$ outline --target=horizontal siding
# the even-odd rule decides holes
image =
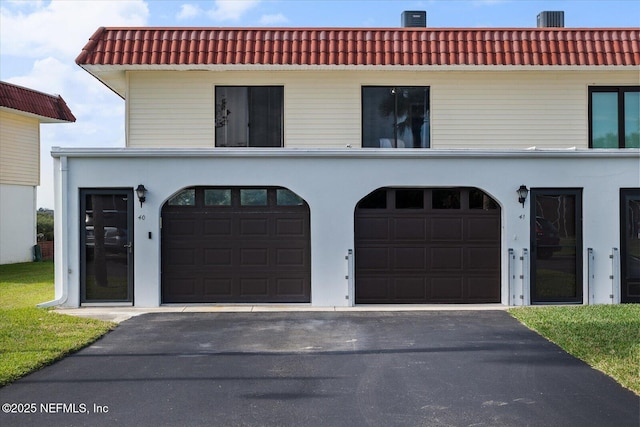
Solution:
[[[442,72],[380,71],[308,71],[178,72],[129,72],[128,145],[136,147],[164,147],[169,146],[214,147],[214,89],[216,85],[283,85],[285,89],[285,146],[290,147],[359,147],[361,143],[361,87],[365,85],[394,86],[429,86],[431,90],[431,139],[433,148],[566,148],[571,147],[586,148],[588,144],[588,85],[639,84],[636,71],[579,72],[571,71]]]
[[[131,72],[129,76],[128,105],[128,147],[166,147],[173,146],[196,147],[211,147],[214,133],[213,122],[213,92],[208,82],[200,77],[202,73],[173,73]]]
[[[0,183],[7,184],[32,185],[39,185],[39,169],[40,165],[39,154],[39,123],[37,119],[14,114],[4,111],[0,111]]]
[[[587,84],[576,82],[575,77],[569,74],[562,76],[554,74],[513,72],[496,75],[486,73],[474,76],[473,81],[466,80],[464,85],[446,80],[432,89],[432,135],[434,148],[526,148],[534,146],[544,148],[587,147]]]

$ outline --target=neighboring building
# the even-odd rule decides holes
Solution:
[[[506,305],[549,303],[611,303],[640,301],[640,233],[639,29],[531,29],[325,28],[99,28],[82,51],[76,62],[126,101],[126,149],[54,148],[57,226],[65,240],[56,240],[56,303],[71,306],[94,303],[145,306],[176,303],[309,303],[317,307],[377,303],[500,303]],[[522,185],[529,194],[516,194]]]
[[[62,98],[0,81],[0,264],[33,261],[33,247],[36,243],[36,188],[40,182],[40,123],[56,123],[75,122],[75,118]]]

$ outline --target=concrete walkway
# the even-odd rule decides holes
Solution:
[[[252,313],[287,312],[405,312],[428,311],[485,311],[506,310],[511,307],[500,304],[444,304],[422,305],[361,305],[353,307],[341,307],[331,306],[323,307],[293,304],[264,304],[256,305],[239,304],[235,305],[170,305],[150,308],[105,306],[86,306],[78,308],[61,308],[55,309],[58,313],[82,317],[92,318],[120,323],[133,317],[149,313]]]

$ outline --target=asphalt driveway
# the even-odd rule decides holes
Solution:
[[[177,313],[147,314],[128,320],[95,344],[53,365],[0,389],[1,425],[94,426],[132,425],[143,426],[407,426],[640,426],[640,398],[519,324],[504,311],[427,312],[292,312],[270,313]]]

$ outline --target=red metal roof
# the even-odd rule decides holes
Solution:
[[[251,65],[320,65],[324,66],[367,65],[375,66],[396,65],[408,66],[425,65],[590,66],[640,66],[640,28],[614,29],[578,29],[556,28],[512,29],[442,29],[420,28],[378,29],[301,28],[109,28],[101,27],[93,35],[76,60],[79,65]]]
[[[63,99],[60,95],[55,96],[19,86],[14,85],[4,82],[0,82],[0,107],[4,107],[56,120],[71,122],[75,122],[76,119]]]

